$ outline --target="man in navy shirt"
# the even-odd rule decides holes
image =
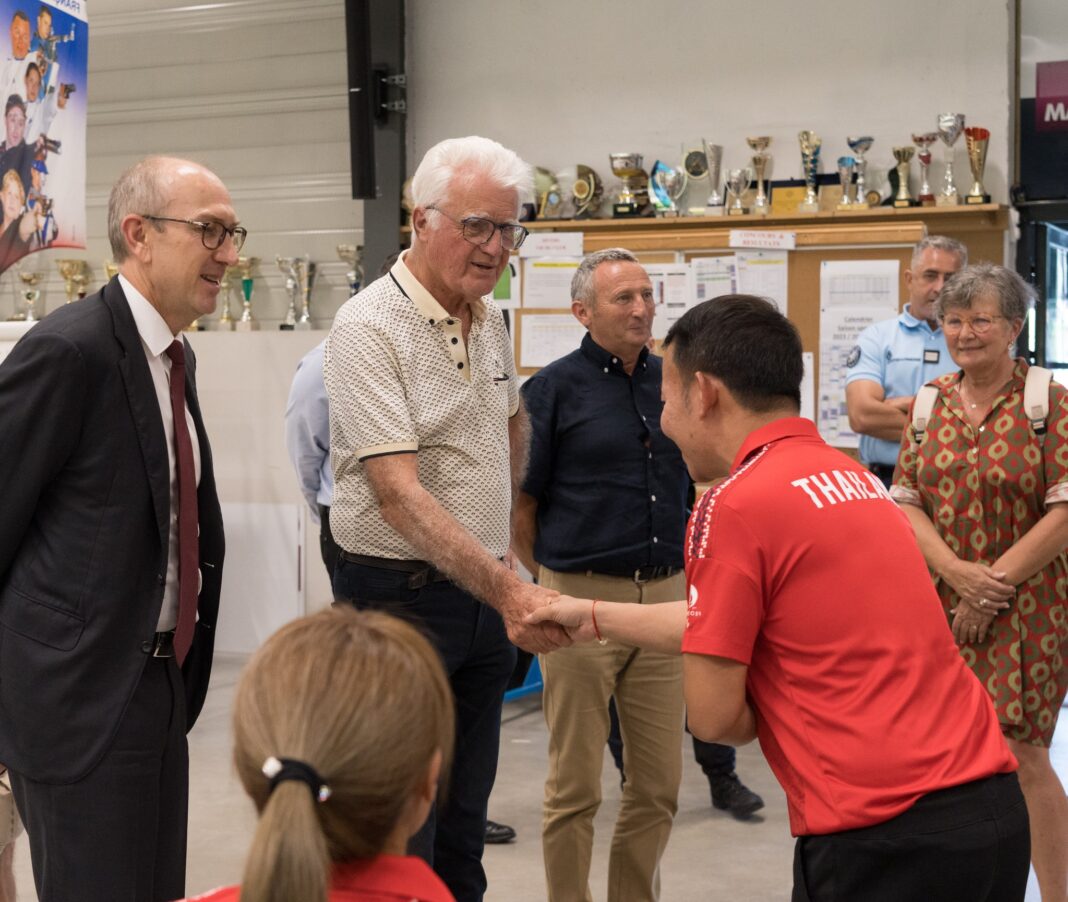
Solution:
[[[661,359],[648,352],[654,308],[650,278],[632,253],[618,248],[599,251],[584,258],[572,282],[572,312],[588,330],[579,349],[541,370],[522,387],[533,430],[528,472],[516,504],[514,549],[542,586],[568,594],[644,605],[684,598],[682,541],[688,510],[689,476],[677,447],[660,430]],[[608,902],[659,897],[658,868],[677,806],[683,723],[680,665],[671,656],[610,642],[559,650],[540,659],[545,686],[543,701],[550,737],[543,829],[543,847],[550,902],[587,899],[594,817],[601,800],[601,768],[609,726],[608,701],[614,695],[625,740],[625,783],[608,865]]]

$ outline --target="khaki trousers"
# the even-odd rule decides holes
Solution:
[[[610,642],[603,646],[593,643],[563,649],[539,657],[544,682],[543,705],[549,733],[549,771],[546,783],[543,819],[543,846],[549,902],[593,902],[588,882],[592,850],[594,818],[601,801],[601,775],[609,729],[608,698],[615,696],[623,740],[626,778],[608,861],[608,902],[653,902],[660,897],[659,865],[676,811],[682,766],[683,705],[681,655],[664,655]],[[540,567],[539,584],[576,597],[642,604],[682,600],[685,596],[684,574],[640,584],[630,578],[556,572]]]

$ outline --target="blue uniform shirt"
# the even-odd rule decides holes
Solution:
[[[532,424],[530,460],[523,490],[538,501],[534,558],[542,565],[561,572],[591,571],[622,575],[644,566],[681,566],[690,479],[678,448],[660,430],[662,360],[643,349],[632,374],[628,376],[619,360],[596,344],[587,332],[579,348],[541,370],[523,385],[522,392]]]
[[[285,414],[285,435],[288,452],[298,477],[302,494],[310,507],[313,521],[319,523],[318,505],[331,506],[334,482],[329,456],[329,404],[323,376],[324,340],[306,354],[299,364],[293,380]]]
[[[870,380],[883,386],[886,398],[914,395],[927,381],[957,369],[949,355],[941,328],[932,330],[927,321],[914,318],[907,307],[898,317],[873,324],[863,331],[847,360],[847,385],[858,380]],[[864,435],[860,437],[859,451],[862,462],[895,466],[901,443]]]

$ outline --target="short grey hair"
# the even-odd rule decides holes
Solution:
[[[628,262],[641,264],[635,254],[628,250],[619,247],[603,249],[587,255],[581,262],[574,275],[571,284],[571,298],[586,305],[594,303],[594,273],[600,265],[610,262]]]
[[[130,255],[122,229],[122,220],[129,215],[159,215],[163,213],[169,200],[163,181],[163,175],[174,161],[173,157],[149,156],[128,168],[121,174],[112,189],[109,199],[107,229],[113,258],[116,263],[121,263]]]
[[[517,195],[516,216],[523,204],[533,199],[533,168],[511,150],[491,139],[479,136],[445,139],[429,149],[418,166],[411,183],[411,195],[414,206],[424,208],[441,204],[447,199],[456,179],[472,180],[485,179],[506,189],[513,189]]]
[[[941,251],[955,255],[958,259],[962,268],[968,265],[968,254],[967,247],[961,242],[943,235],[928,235],[915,245],[913,249],[909,268],[916,268],[924,251],[930,249]]]
[[[1034,302],[1035,290],[1015,272],[999,265],[988,263],[980,263],[961,269],[947,280],[936,302],[936,312],[941,318],[951,309],[970,309],[972,303],[982,297],[992,296],[997,300],[1001,315],[1010,321],[1025,319]]]

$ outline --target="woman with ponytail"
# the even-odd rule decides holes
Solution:
[[[234,702],[235,760],[238,776],[261,814],[240,886],[218,890],[196,898],[208,902],[382,902],[395,899],[416,902],[455,902],[449,890],[422,860],[404,855],[408,839],[423,825],[448,768],[454,732],[451,692],[437,652],[412,626],[388,615],[345,607],[302,618],[281,629],[252,657],[239,684]]]

